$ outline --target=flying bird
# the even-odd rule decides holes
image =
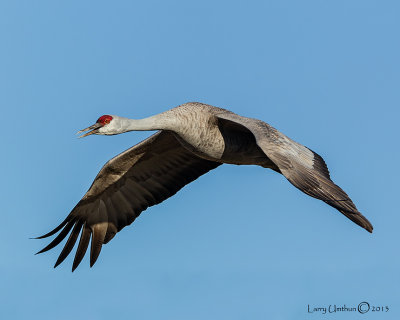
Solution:
[[[103,244],[108,243],[121,229],[130,224],[147,208],[157,204],[172,196],[183,187],[209,171],[223,164],[248,165],[257,165],[271,169],[283,175],[293,185],[308,195],[323,201],[369,232],[373,230],[371,223],[361,214],[346,193],[330,179],[329,171],[321,156],[304,146],[294,141],[263,121],[240,116],[227,110],[196,102],[184,104],[154,116],[138,120],[111,115],[102,115],[93,125],[77,133],[87,132],[80,137],[92,135],[113,135],[131,131],[159,131],[148,138],[111,159],[103,166],[89,189],[62,223],[53,230],[37,239],[46,238],[59,233],[39,254],[55,247],[69,234],[68,238],[54,266],[56,268],[69,254],[81,234],[71,271],[76,269],[84,257],[91,239],[90,258],[90,267],[94,265],[100,253]]]

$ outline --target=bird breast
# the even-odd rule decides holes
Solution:
[[[185,119],[179,127],[178,131],[174,131],[178,141],[188,150],[200,157],[208,160],[232,164],[246,164],[264,165],[271,163],[263,151],[258,146],[253,135],[249,132],[245,131],[239,131],[229,127],[221,126],[217,118],[211,115],[197,114],[192,115],[191,120]],[[195,116],[196,121],[192,121]]]
[[[225,147],[225,143],[222,135],[217,126],[217,119],[209,116],[208,117],[204,116],[204,119],[198,119],[195,121],[183,121],[182,125],[174,132],[179,142],[187,149],[198,156],[205,159],[213,161],[219,161],[222,157]],[[202,115],[196,115],[196,118],[198,118]]]

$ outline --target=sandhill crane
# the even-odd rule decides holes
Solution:
[[[93,125],[77,133],[86,132],[81,137],[92,135],[112,135],[132,131],[160,130],[155,134],[108,161],[102,168],[87,192],[61,224],[53,230],[37,239],[49,237],[62,230],[51,243],[38,253],[47,251],[55,247],[70,233],[69,237],[56,262],[54,267],[58,266],[70,253],[80,233],[81,235],[72,268],[74,272],[86,253],[91,237],[90,264],[91,268],[98,258],[103,244],[108,243],[120,230],[134,221],[142,211],[169,198],[187,184],[224,163],[240,165],[257,165],[271,169],[285,176],[289,182],[309,196],[322,200],[371,233],[373,226],[358,210],[346,193],[332,181],[327,167],[323,159],[316,153],[289,138],[263,121],[240,116],[227,110],[200,103],[187,103],[157,115],[139,120],[129,119],[117,116],[103,115]]]

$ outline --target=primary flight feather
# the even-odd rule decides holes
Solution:
[[[55,247],[69,234],[67,241],[56,262],[55,267],[59,265],[69,254],[80,236],[72,268],[73,272],[82,260],[90,243],[90,267],[96,262],[103,245],[110,241],[121,229],[130,224],[146,209],[169,198],[187,184],[224,163],[240,165],[257,165],[271,169],[283,175],[296,187],[308,195],[321,200],[332,206],[358,225],[372,233],[373,226],[358,210],[346,193],[331,180],[328,169],[323,159],[316,153],[289,138],[263,121],[240,116],[227,110],[200,103],[187,103],[162,113],[145,119],[136,120],[115,116],[105,115],[99,118],[96,123],[80,132],[88,131],[81,138],[92,134],[103,135],[113,135],[130,131],[159,130],[158,132],[107,162],[100,171],[88,191],[62,223],[52,231],[38,238],[42,239],[59,233],[52,242],[38,253],[47,251]]]

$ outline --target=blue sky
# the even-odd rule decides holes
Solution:
[[[398,126],[400,95],[399,3],[395,1],[205,1],[1,1],[0,6],[0,105],[2,112],[2,217],[0,246],[2,282],[0,317],[8,319],[192,319],[399,319],[400,281],[398,190],[399,169]],[[223,166],[196,181],[165,202],[149,209],[105,246],[96,265],[90,270],[87,256],[75,272],[71,273],[71,256],[56,269],[52,269],[61,247],[39,256],[33,255],[48,242],[28,238],[45,233],[62,221],[88,188],[101,166],[110,158],[151,134],[140,132],[109,137],[95,136],[77,140],[74,132],[92,124],[101,114],[113,114],[133,118],[150,116],[188,101],[198,101],[230,109],[238,114],[262,119],[322,155],[330,168],[333,180],[349,194],[360,210],[375,226],[371,235],[322,202],[305,196],[277,173],[252,166]],[[318,314],[307,313],[307,308],[335,305],[357,306],[363,300],[374,306],[389,306],[389,312]]]

